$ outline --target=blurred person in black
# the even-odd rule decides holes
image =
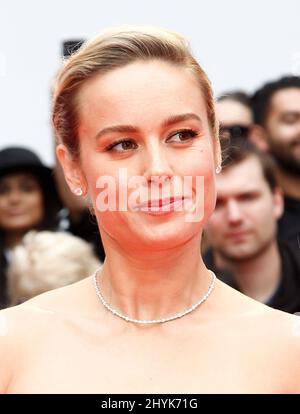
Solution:
[[[38,230],[55,229],[56,225],[57,213],[61,207],[61,202],[57,192],[51,169],[45,166],[34,152],[22,147],[8,147],[0,150],[0,308],[4,308],[9,304],[9,299],[7,293],[7,267],[11,257],[11,250],[20,243],[23,237],[27,231],[34,229]]]
[[[82,197],[78,197],[73,194],[66,183],[60,163],[59,163],[55,153],[55,159],[56,163],[54,169],[54,175],[58,189],[63,205],[57,216],[57,230],[68,232],[93,244],[95,255],[103,262],[105,258],[105,254],[100,234],[99,233],[97,223],[90,202]],[[62,43],[62,54],[63,58],[66,58],[80,48],[84,41],[83,39],[77,40],[67,40]]]
[[[206,233],[211,246],[204,258],[206,265],[218,273],[221,280],[245,294],[274,308],[292,313],[300,312],[300,257],[298,249],[288,242],[278,241],[276,236],[277,228],[277,222],[283,211],[283,200],[282,193],[276,178],[276,164],[270,155],[261,152],[248,142],[239,140],[229,150],[225,159],[223,171],[217,178],[217,199],[216,208],[206,226]]]
[[[279,223],[279,235],[282,239],[291,241],[298,249],[298,254],[300,254],[300,76],[286,76],[276,81],[265,84],[263,87],[256,91],[252,98],[255,126],[251,135],[251,139],[259,148],[272,154],[275,158],[279,167],[279,180],[284,192],[284,213]]]

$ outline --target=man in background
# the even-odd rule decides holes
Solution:
[[[292,313],[300,311],[300,256],[297,249],[285,242],[277,240],[277,221],[283,213],[283,200],[281,191],[276,180],[276,171],[274,162],[268,154],[262,153],[247,141],[240,141],[231,147],[224,164],[223,170],[217,177],[217,201],[215,210],[206,226],[205,232],[211,247],[205,255],[205,263],[210,269],[214,270],[220,279],[247,295],[272,307]]]
[[[256,145],[263,151],[268,151],[276,160],[278,164],[279,181],[284,193],[284,213],[279,223],[279,236],[283,239],[291,241],[298,249],[298,254],[300,254],[300,77],[296,76],[286,76],[276,81],[265,84],[263,87],[256,91],[252,98],[252,102],[255,126],[253,127],[250,139]]]
[[[223,93],[217,100],[216,107],[216,114],[220,124],[220,133],[221,139],[239,138],[239,137],[247,139],[250,133],[251,128],[253,124],[253,115],[250,98],[244,91],[236,91],[232,92]]]

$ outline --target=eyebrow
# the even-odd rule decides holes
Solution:
[[[95,139],[96,140],[100,139],[103,135],[105,135],[109,133],[129,133],[136,133],[140,131],[139,128],[131,125],[117,125],[113,126],[107,127],[101,130],[96,134]],[[175,124],[184,121],[193,119],[198,121],[198,122],[202,123],[201,118],[197,115],[193,113],[187,113],[185,114],[173,115],[164,120],[162,124],[162,128],[164,128]]]
[[[20,181],[24,182],[25,181],[38,181],[37,177],[32,173],[30,172],[12,172],[6,176],[0,177],[0,181],[3,182],[8,182],[15,178],[16,178]]]
[[[300,111],[292,110],[287,110],[281,113],[281,115],[282,117],[291,115],[294,116],[298,116],[300,115]]]
[[[261,189],[257,188],[250,188],[243,191],[238,192],[233,194],[233,197],[237,197],[237,198],[249,195],[253,195],[259,194],[261,193]],[[220,194],[220,196],[217,192],[217,199],[219,200],[223,200],[227,198],[227,194]]]

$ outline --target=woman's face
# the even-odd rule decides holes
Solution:
[[[215,207],[215,172],[218,156],[218,144],[214,142],[208,123],[205,102],[197,81],[191,73],[184,69],[165,62],[155,60],[150,62],[136,62],[106,74],[95,77],[84,85],[79,96],[79,136],[81,151],[79,167],[91,198],[100,230],[122,245],[137,250],[148,247],[159,250],[184,243],[199,232]],[[166,193],[170,196],[191,198],[195,204],[199,183],[201,187],[198,191],[200,198],[198,203],[199,219],[187,221],[187,211],[183,210],[180,201],[175,204],[180,211],[171,211],[155,214],[153,206],[156,200],[163,199]],[[120,195],[130,200],[138,192],[140,196],[122,211],[99,211],[99,206],[107,193],[106,201],[110,200],[110,206],[114,209],[112,199],[116,198],[117,208]],[[98,178],[111,177],[116,186],[101,188]],[[137,211],[140,201],[151,200],[150,211]],[[189,194],[183,188],[184,178],[192,184]],[[75,171],[70,170],[70,164],[64,164],[67,175],[75,177]],[[133,176],[138,177],[136,187],[129,183]],[[172,204],[168,204],[164,207],[172,210]],[[196,176],[202,177],[196,185]],[[202,179],[204,183],[204,189],[201,185]],[[200,216],[204,209],[204,217]]]
[[[43,197],[40,185],[36,177],[32,174],[24,172],[12,173],[0,178],[0,229],[6,232],[11,231],[27,231],[40,223],[43,217]]]

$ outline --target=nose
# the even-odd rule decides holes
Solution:
[[[236,200],[229,200],[227,204],[227,218],[229,223],[235,225],[240,224],[242,221],[243,217],[241,208]]]
[[[15,189],[11,189],[10,193],[9,191],[8,199],[9,203],[14,205],[20,203],[22,199],[22,195],[21,191],[18,190],[20,189],[13,188]]]
[[[173,172],[170,164],[170,160],[166,148],[163,148],[163,144],[153,140],[149,145],[146,152],[145,161],[144,176],[147,180],[147,182],[162,182],[162,178],[164,180],[173,176]]]

